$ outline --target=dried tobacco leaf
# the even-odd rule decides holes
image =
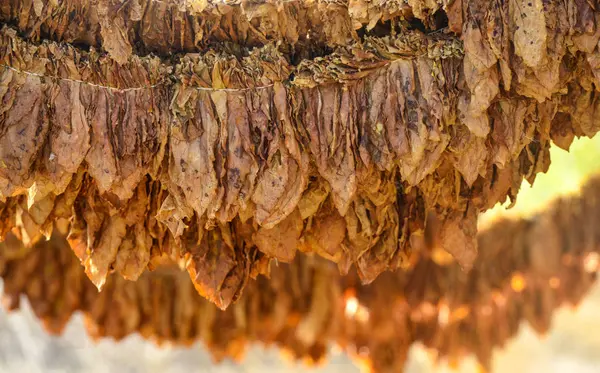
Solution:
[[[354,265],[362,282],[371,282],[384,271],[413,267],[428,241],[428,215],[441,220],[438,241],[467,269],[475,260],[477,215],[509,197],[515,199],[520,182],[548,169],[550,140],[567,149],[575,136],[593,136],[600,128],[595,118],[598,75],[598,15],[589,3],[577,0],[555,3],[512,1],[507,2],[332,0],[283,2],[273,1],[194,2],[137,0],[125,2],[116,0],[47,2],[6,0],[0,7],[0,20],[17,28],[4,27],[0,33],[0,97],[0,238],[11,240],[15,251],[28,250],[56,230],[63,233],[99,288],[113,270],[132,280],[167,258],[189,268],[196,288],[223,308],[238,298],[249,277],[267,273],[270,257],[291,262],[297,249],[330,259],[345,274]]]

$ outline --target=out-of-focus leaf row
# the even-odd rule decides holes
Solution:
[[[143,273],[136,282],[128,281],[117,275],[110,275],[101,293],[88,280],[65,239],[56,232],[49,241],[41,241],[29,249],[9,241],[0,246],[0,272],[4,282],[4,305],[11,309],[18,308],[21,296],[26,296],[34,311],[49,332],[60,333],[75,310],[83,312],[87,329],[91,336],[120,339],[135,332],[155,341],[188,344],[200,339],[217,358],[241,358],[248,343],[274,344],[295,358],[312,363],[325,358],[330,344],[337,344],[346,352],[370,365],[374,372],[401,372],[410,346],[417,341],[437,351],[440,358],[458,359],[473,352],[484,366],[489,365],[494,348],[501,346],[517,333],[521,322],[526,321],[539,333],[548,332],[555,308],[565,304],[577,305],[595,280],[600,258],[600,232],[596,229],[600,220],[600,180],[596,178],[585,186],[581,196],[560,200],[547,211],[531,220],[500,221],[494,227],[478,234],[480,252],[471,271],[466,273],[435,251],[422,251],[411,270],[383,274],[370,285],[362,286],[356,272],[341,277],[332,263],[316,256],[299,256],[291,263],[272,267],[270,278],[262,277],[248,284],[245,292],[235,304],[223,311],[197,294],[191,281],[178,265],[165,257],[155,263],[155,270]]]

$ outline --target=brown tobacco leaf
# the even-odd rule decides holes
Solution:
[[[346,228],[344,220],[330,204],[328,208],[322,209],[319,214],[315,215],[312,220],[310,226],[306,228],[306,232],[303,237],[303,241],[300,244],[300,250],[304,252],[314,252],[327,259],[336,262],[340,260],[342,255],[341,246],[346,233]]]
[[[136,190],[136,194],[135,199],[130,200],[129,204],[125,213],[125,223],[129,228],[120,246],[114,265],[116,271],[123,275],[123,277],[129,280],[136,280],[145,270],[150,259],[150,254],[153,243],[152,234],[148,230],[143,222],[150,204],[148,193],[144,184],[140,184]]]
[[[231,234],[228,227],[222,227],[208,232],[204,234],[201,242],[197,246],[190,248],[187,269],[198,293],[213,302],[218,308],[225,309],[238,298],[248,279],[246,258],[240,258],[234,250]]]
[[[124,221],[120,216],[110,218],[98,241],[83,263],[86,269],[86,273],[90,279],[100,291],[104,285],[109,272],[110,267],[116,259],[120,245],[126,234],[126,226]]]
[[[121,274],[126,280],[137,280],[146,269],[150,259],[150,253],[152,245],[152,240],[143,225],[138,224],[134,226],[134,230],[128,231],[121,244],[115,262],[115,270]]]
[[[440,229],[440,240],[442,247],[454,257],[462,268],[470,271],[477,256],[477,243],[476,239],[477,229],[477,220],[472,217],[476,215],[474,210],[471,206],[464,215],[456,213],[450,216],[446,216],[443,224]]]
[[[547,47],[546,42],[548,37],[547,33],[545,16],[543,10],[544,5],[542,0],[527,1],[521,0],[514,0],[509,8],[512,14],[509,14],[515,27],[513,39],[515,48],[515,54],[523,59],[524,65],[534,68],[543,63],[546,58]]]
[[[448,19],[448,26],[451,31],[459,36],[462,32],[463,22],[463,9],[462,0],[451,0],[446,2],[445,3],[445,9]]]
[[[303,224],[299,212],[296,210],[284,220],[273,228],[268,228],[262,227],[254,234],[253,239],[258,249],[265,254],[278,260],[287,263],[292,262],[295,256],[301,234],[303,230]]]
[[[306,1],[266,2],[240,1],[223,4],[218,2],[169,0],[158,2],[151,0],[137,0],[125,2],[118,0],[83,1],[66,0],[59,3],[36,1],[33,7],[31,1],[27,2],[8,0],[0,10],[0,21],[18,25],[27,34],[36,39],[46,35],[52,35],[59,41],[84,43],[92,47],[105,49],[119,64],[124,64],[136,48],[164,54],[201,51],[208,45],[221,42],[231,42],[256,47],[271,41],[282,40],[296,47],[302,56],[310,54],[314,43],[320,48],[344,45],[358,38],[355,30],[367,24],[370,30],[379,20],[387,20],[398,15],[399,11],[408,7],[399,1],[354,1],[350,9],[346,5],[327,0],[318,2]],[[363,9],[368,13],[363,17]]]
[[[121,11],[116,18],[109,9],[115,6],[109,2],[100,2],[96,10],[100,23],[100,34],[102,38],[104,48],[118,64],[125,64],[131,55],[133,50],[132,46],[127,38],[128,34],[124,19]],[[138,9],[131,7],[134,18],[138,18]],[[132,5],[138,3],[138,0],[133,0]],[[133,21],[140,19],[130,19]]]
[[[249,277],[268,273],[272,257],[291,262],[297,249],[330,259],[343,274],[355,267],[360,281],[371,282],[385,270],[411,269],[432,241],[447,249],[467,268],[474,260],[477,215],[508,197],[514,201],[523,178],[533,182],[537,173],[548,170],[550,140],[567,149],[575,136],[593,136],[600,128],[596,119],[598,75],[598,16],[586,1],[530,2],[361,1],[231,2],[119,1],[115,0],[44,2],[6,0],[0,10],[0,20],[15,27],[0,30],[0,62],[4,65],[0,79],[0,238],[20,239],[14,251],[28,250],[56,230],[64,234],[98,287],[113,270],[131,280],[168,259],[189,267],[197,289],[224,308],[238,298]],[[438,215],[441,237],[431,237],[426,221],[429,213]],[[447,11],[450,32],[444,25],[443,8]],[[421,23],[426,32],[413,29]]]
[[[7,196],[23,191],[16,190],[16,186],[24,184],[28,172],[42,144],[34,140],[38,134],[44,138],[48,130],[48,121],[42,91],[42,86],[38,77],[21,75],[9,70],[2,75],[2,84],[6,98],[0,112],[2,116],[3,127],[0,151],[0,156],[2,160],[2,166],[0,170],[0,195]],[[8,89],[12,82],[13,86],[19,85],[21,88],[7,96]]]
[[[269,228],[280,222],[294,210],[308,184],[308,168],[309,158],[296,139],[296,134],[291,121],[287,99],[287,92],[283,86],[276,84],[273,93],[274,97],[273,104],[275,111],[273,121],[274,127],[266,161],[267,168],[257,182],[256,189],[251,199],[257,207],[254,214],[256,222],[264,227]],[[258,120],[254,119],[252,124],[257,127]],[[267,122],[266,127],[271,123]]]

